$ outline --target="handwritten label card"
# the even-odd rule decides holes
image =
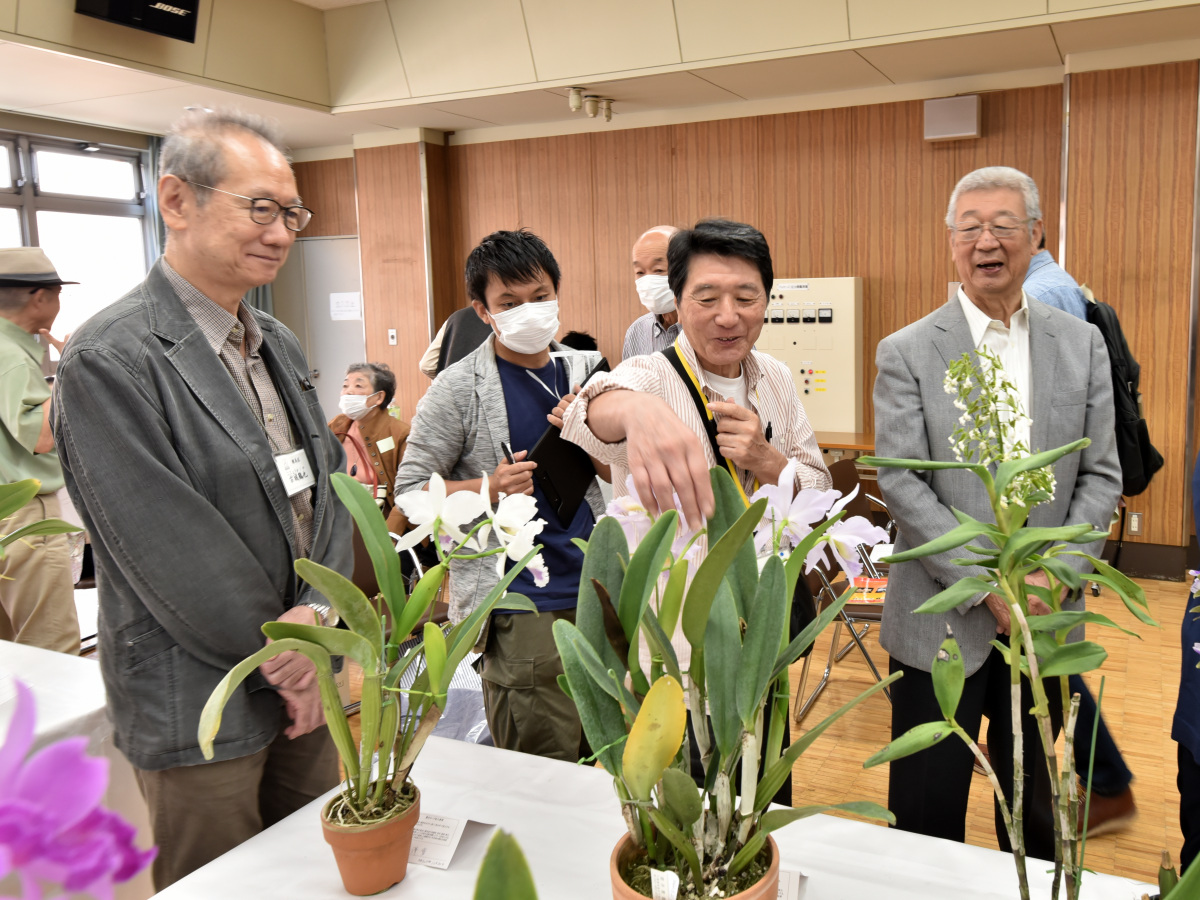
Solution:
[[[415,828],[409,859],[410,864],[421,865],[446,870],[449,866],[461,838],[467,820],[422,813]]]

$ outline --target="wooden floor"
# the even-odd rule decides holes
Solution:
[[[1112,629],[1094,629],[1089,636],[1102,642],[1110,654],[1103,668],[1087,678],[1096,696],[1101,675],[1106,676],[1103,716],[1135,778],[1133,790],[1140,814],[1127,830],[1087,841],[1085,866],[1096,871],[1155,882],[1161,850],[1168,849],[1176,860],[1182,840],[1178,824],[1179,798],[1175,785],[1177,745],[1169,738],[1180,674],[1180,624],[1187,605],[1187,583],[1140,581],[1160,628],[1137,627],[1119,600],[1106,590],[1099,598],[1088,597],[1088,607],[1141,634],[1141,641]],[[860,763],[888,742],[890,706],[879,694],[836,722],[799,760],[794,772],[794,805],[870,799],[886,805],[888,786],[887,766],[865,771]],[[871,674],[857,649],[835,664],[830,684],[800,728],[793,726],[793,738],[871,685]],[[991,792],[986,777],[974,776],[966,835],[970,844],[995,848]],[[828,649],[832,627],[816,644],[808,689],[819,679]],[[880,672],[887,673],[888,656],[877,644],[877,626],[872,626],[865,642]],[[793,694],[801,668],[797,664],[792,672]]]

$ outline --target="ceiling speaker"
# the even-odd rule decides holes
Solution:
[[[928,100],[924,101],[924,138],[928,141],[942,141],[981,137],[981,99],[978,94]]]

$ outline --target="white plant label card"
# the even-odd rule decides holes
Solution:
[[[781,867],[779,873],[779,880],[777,900],[802,900],[806,892],[807,876],[798,870],[785,869]]]
[[[461,838],[467,820],[422,813],[415,828],[409,858],[410,864],[427,866],[444,870],[448,868]]]
[[[680,879],[675,871],[667,871],[650,869],[650,875],[653,900],[677,900]]]

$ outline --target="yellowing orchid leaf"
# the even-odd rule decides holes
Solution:
[[[643,802],[649,800],[654,786],[675,757],[682,743],[686,722],[686,708],[682,689],[678,681],[665,674],[652,685],[643,702],[627,739],[622,760],[623,776],[632,797]]]

